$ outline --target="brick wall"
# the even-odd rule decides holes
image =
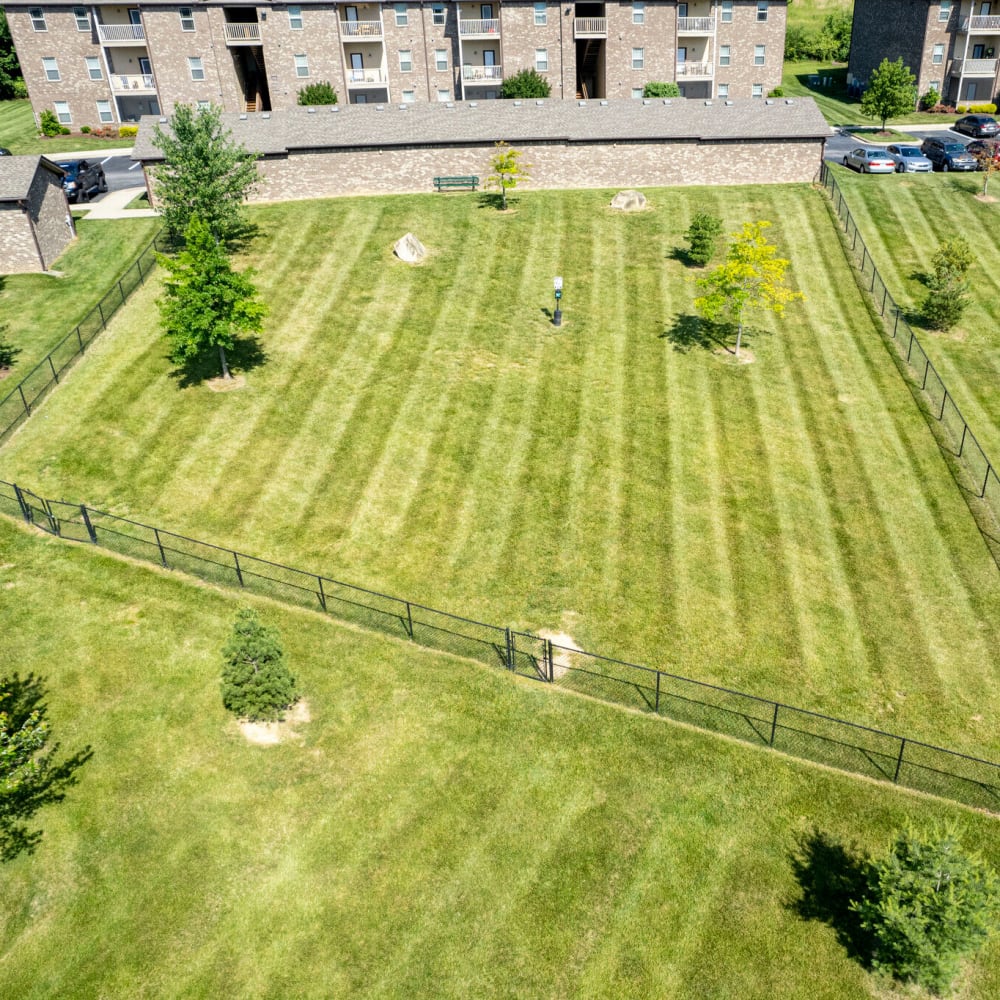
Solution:
[[[764,95],[781,84],[787,9],[784,3],[770,3],[766,22],[757,21],[757,0],[735,0],[732,23],[719,22],[717,32],[717,46],[730,45],[731,65],[727,68],[719,67],[716,54],[716,83],[730,83],[729,97],[753,97],[753,84],[760,84]],[[765,45],[765,61],[763,66],[753,65],[756,45]]]
[[[923,62],[931,3],[926,0],[856,0],[849,63],[849,79],[866,83],[884,57],[892,61],[902,57],[904,63],[915,70]],[[929,60],[932,46],[926,44],[926,52]],[[944,78],[943,65],[937,77]]]
[[[59,175],[41,166],[34,176],[25,206],[15,202],[0,203],[0,273],[10,274],[40,272],[48,269],[74,236],[65,220],[69,212]]]

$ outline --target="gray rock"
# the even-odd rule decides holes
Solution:
[[[633,190],[624,190],[615,195],[611,203],[612,208],[628,212],[633,211],[643,211],[647,206],[647,200],[641,192]]]
[[[408,233],[394,244],[394,251],[397,257],[401,260],[408,263],[417,263],[421,261],[426,257],[427,253],[426,249],[416,236],[412,233]]]

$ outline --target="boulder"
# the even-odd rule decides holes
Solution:
[[[615,195],[611,203],[612,208],[628,212],[645,210],[647,204],[647,200],[641,192],[634,190],[624,190]]]
[[[416,236],[411,233],[407,233],[394,244],[394,251],[397,257],[404,262],[413,263],[417,263],[421,261],[426,257],[427,253],[426,249]]]

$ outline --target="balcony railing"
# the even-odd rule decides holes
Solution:
[[[116,93],[126,93],[155,91],[155,83],[153,74],[126,75],[120,74],[112,74],[110,78],[112,90]]]
[[[677,64],[676,74],[678,79],[692,80],[693,79],[712,79],[714,75],[714,64],[711,62],[699,62],[685,61]]]
[[[380,68],[374,69],[352,69],[348,71],[348,85],[353,86],[379,85],[387,82],[387,75],[385,71]]]
[[[955,60],[952,65],[951,76],[995,76],[998,64],[998,59],[968,59],[964,60]]]
[[[584,18],[574,18],[573,25],[575,39],[586,38],[607,38],[607,18]]]
[[[480,83],[487,84],[503,80],[502,67],[497,65],[487,66],[482,66],[464,65],[462,72],[462,78],[464,82],[473,84]]]
[[[140,24],[97,24],[101,44],[132,44],[145,41],[144,27]]]
[[[496,18],[494,19],[466,20],[459,20],[459,32],[461,36],[468,37],[498,35],[500,34],[500,20]]]
[[[227,22],[224,27],[225,31],[225,38],[227,45],[259,45],[261,38],[259,22]]]
[[[341,33],[342,37],[351,38],[382,38],[382,25],[381,21],[375,21],[368,20],[364,21],[342,21],[340,24]]]
[[[961,22],[960,31],[964,33],[1000,33],[1000,16],[996,15],[978,15],[964,18]]]
[[[678,17],[677,22],[677,26],[678,34],[714,34],[716,30],[716,19],[713,15],[706,17]]]

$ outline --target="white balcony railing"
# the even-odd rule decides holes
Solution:
[[[348,71],[348,84],[354,86],[360,86],[376,84],[384,84],[387,80],[387,75],[385,71],[380,68],[374,69],[352,69]]]
[[[998,59],[968,59],[964,60],[955,60],[952,65],[951,75],[956,76],[995,76],[998,64]]]
[[[367,20],[365,21],[343,21],[340,23],[341,35],[347,38],[381,38],[383,33],[381,21],[375,21]]]
[[[961,22],[960,31],[964,33],[972,32],[975,33],[1000,33],[1000,16],[996,15],[978,15],[964,18]]]
[[[693,79],[712,79],[714,75],[714,64],[710,62],[699,62],[685,61],[677,64],[676,74],[678,79],[692,80]]]
[[[716,19],[713,15],[706,17],[678,17],[677,21],[678,29],[678,34],[714,34],[716,30]]]
[[[466,20],[459,20],[459,34],[464,37],[490,35],[500,35],[500,19],[494,19]]]
[[[120,74],[112,74],[110,78],[112,90],[116,93],[127,93],[145,91],[155,91],[155,83],[153,74],[126,75]]]
[[[98,33],[102,44],[126,43],[132,44],[145,41],[144,27],[140,24],[98,24]]]
[[[462,78],[465,83],[482,83],[486,84],[503,80],[502,67],[497,65],[487,66],[482,66],[464,65],[462,72]]]
[[[260,26],[257,22],[228,22],[224,25],[226,45],[252,45],[259,44],[261,39]]]
[[[573,24],[574,28],[574,38],[607,38],[607,18],[586,18],[574,18]]]

